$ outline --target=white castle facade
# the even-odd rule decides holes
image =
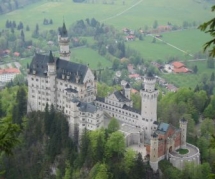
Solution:
[[[28,68],[28,112],[35,111],[44,111],[46,104],[53,105],[57,109],[63,111],[68,118],[71,134],[72,137],[75,125],[79,130],[80,135],[84,129],[95,130],[104,126],[104,113],[119,120],[123,124],[122,131],[125,135],[127,145],[134,144],[138,145],[142,144],[149,147],[147,154],[151,156],[150,161],[152,167],[155,172],[158,168],[158,161],[164,158],[171,149],[179,148],[179,146],[186,147],[186,125],[183,125],[183,130],[179,129],[178,138],[171,133],[171,136],[167,132],[171,127],[166,127],[166,132],[159,128],[162,124],[157,123],[157,101],[158,91],[155,87],[156,80],[152,74],[146,74],[144,81],[144,88],[140,91],[141,97],[141,112],[133,108],[133,103],[131,99],[131,89],[129,84],[125,85],[124,90],[116,91],[104,98],[97,97],[97,82],[94,75],[88,66],[71,62],[69,61],[70,57],[69,40],[65,24],[63,22],[63,26],[60,30],[58,38],[60,49],[60,57],[58,58],[53,56],[52,52],[48,55],[35,54],[30,65]],[[161,139],[164,131],[164,136],[168,136],[168,138],[172,137],[172,143],[169,143],[168,148],[166,143],[162,143],[164,149],[163,152],[159,153],[160,140],[158,141],[159,132],[161,132]],[[176,142],[176,138],[181,141]]]

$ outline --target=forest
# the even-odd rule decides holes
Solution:
[[[200,179],[212,177],[215,170],[214,164],[215,158],[215,138],[213,135],[215,132],[213,120],[208,117],[214,118],[214,113],[204,113],[205,109],[214,108],[215,100],[214,96],[208,96],[204,90],[196,91],[186,88],[182,89],[175,93],[170,93],[164,96],[159,95],[158,106],[158,111],[159,121],[164,121],[177,125],[179,119],[183,116],[188,120],[188,142],[195,144],[200,148],[201,154],[201,165],[197,166],[191,163],[186,166],[184,170],[181,171],[173,167],[169,162],[165,160],[159,163],[159,167],[163,175],[154,174],[150,168],[148,163],[143,161],[142,156],[131,150],[126,149],[124,137],[122,133],[118,132],[119,126],[117,120],[113,118],[110,122],[107,129],[102,129],[94,131],[85,131],[78,141],[78,129],[73,130],[73,138],[69,138],[69,129],[66,117],[61,111],[56,111],[53,106],[46,105],[44,112],[39,111],[26,114],[27,96],[27,86],[22,84],[14,86],[12,85],[0,91],[0,102],[1,128],[2,128],[0,136],[1,162],[0,170],[2,178],[29,178],[78,179],[117,179],[122,178],[129,179],[152,178],[168,178],[175,179],[179,178]],[[104,90],[101,83],[98,87],[98,95]]]

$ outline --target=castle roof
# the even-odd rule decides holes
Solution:
[[[165,123],[160,123],[160,124],[157,129],[157,131],[161,132],[165,132],[163,133],[167,132],[168,128],[169,128],[169,124]]]
[[[154,138],[158,137],[158,134],[154,132],[152,135],[153,139]]]
[[[65,22],[63,22],[63,26],[59,29],[59,33],[61,37],[68,37],[68,35],[66,27]]]
[[[49,63],[54,63],[54,58],[52,52],[53,51],[50,51],[49,58],[48,64]]]
[[[75,89],[69,88],[68,88],[64,90],[68,91],[66,92],[77,93],[79,92]]]
[[[115,91],[114,93],[115,97],[120,101],[118,102],[129,102],[130,100],[124,96],[121,92],[122,91]]]
[[[140,114],[141,113],[140,110],[138,110],[129,106],[128,107],[125,103],[122,108],[129,111]]]
[[[130,88],[130,86],[128,82],[125,86],[125,88]]]
[[[77,106],[78,106],[80,111],[82,112],[86,112],[93,113],[97,111],[97,108],[94,104],[90,103],[79,102]]]
[[[70,82],[76,83],[76,77],[79,76],[79,83],[83,83],[84,78],[88,69],[89,68],[85,65],[72,62],[60,59],[60,58],[53,57],[53,58],[51,59],[55,61],[56,69],[56,75],[58,79],[62,79],[62,74],[68,75],[69,77],[69,79],[65,79]],[[29,68],[29,74],[33,74],[33,69],[36,70],[36,76],[45,77],[47,76],[48,68],[48,64],[50,59],[50,55],[45,55],[36,53],[32,60],[32,61]]]

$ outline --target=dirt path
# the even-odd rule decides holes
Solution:
[[[151,34],[147,35],[150,36],[162,42],[163,42],[168,45],[171,46],[171,47],[176,49],[184,53],[185,54],[190,55],[188,56],[193,57],[193,55],[175,46],[161,39],[156,37]]]
[[[106,18],[100,21],[103,22],[104,22],[117,17],[123,14],[136,6],[142,2],[144,0],[141,0],[139,1],[128,8],[124,10],[123,11],[116,14],[110,17]]]

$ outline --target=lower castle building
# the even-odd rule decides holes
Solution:
[[[52,52],[48,55],[44,55],[36,53],[28,67],[28,102],[27,111],[44,111],[46,104],[50,105],[54,105],[55,109],[62,111],[67,116],[70,129],[70,136],[73,137],[74,128],[77,127],[80,135],[84,129],[91,130],[95,130],[104,127],[104,115],[116,118],[121,125],[120,131],[124,133],[127,146],[135,146],[135,150],[142,153],[143,157],[149,159],[150,164],[154,171],[158,171],[158,162],[166,157],[176,168],[183,168],[185,162],[192,162],[199,163],[200,154],[198,148],[190,144],[186,144],[187,122],[185,119],[180,120],[180,128],[178,129],[170,124],[162,123],[157,123],[157,103],[158,91],[155,87],[156,79],[150,72],[144,77],[144,88],[140,90],[141,100],[141,109],[140,111],[133,108],[133,103],[131,99],[131,88],[129,84],[125,85],[122,90],[116,91],[103,98],[97,96],[97,82],[95,76],[88,66],[68,61],[70,52],[67,46],[69,41],[67,37],[67,31],[64,23],[59,40],[66,38],[60,45],[62,46],[59,58],[53,56]],[[189,153],[185,156],[175,151],[180,148],[188,149]]]

